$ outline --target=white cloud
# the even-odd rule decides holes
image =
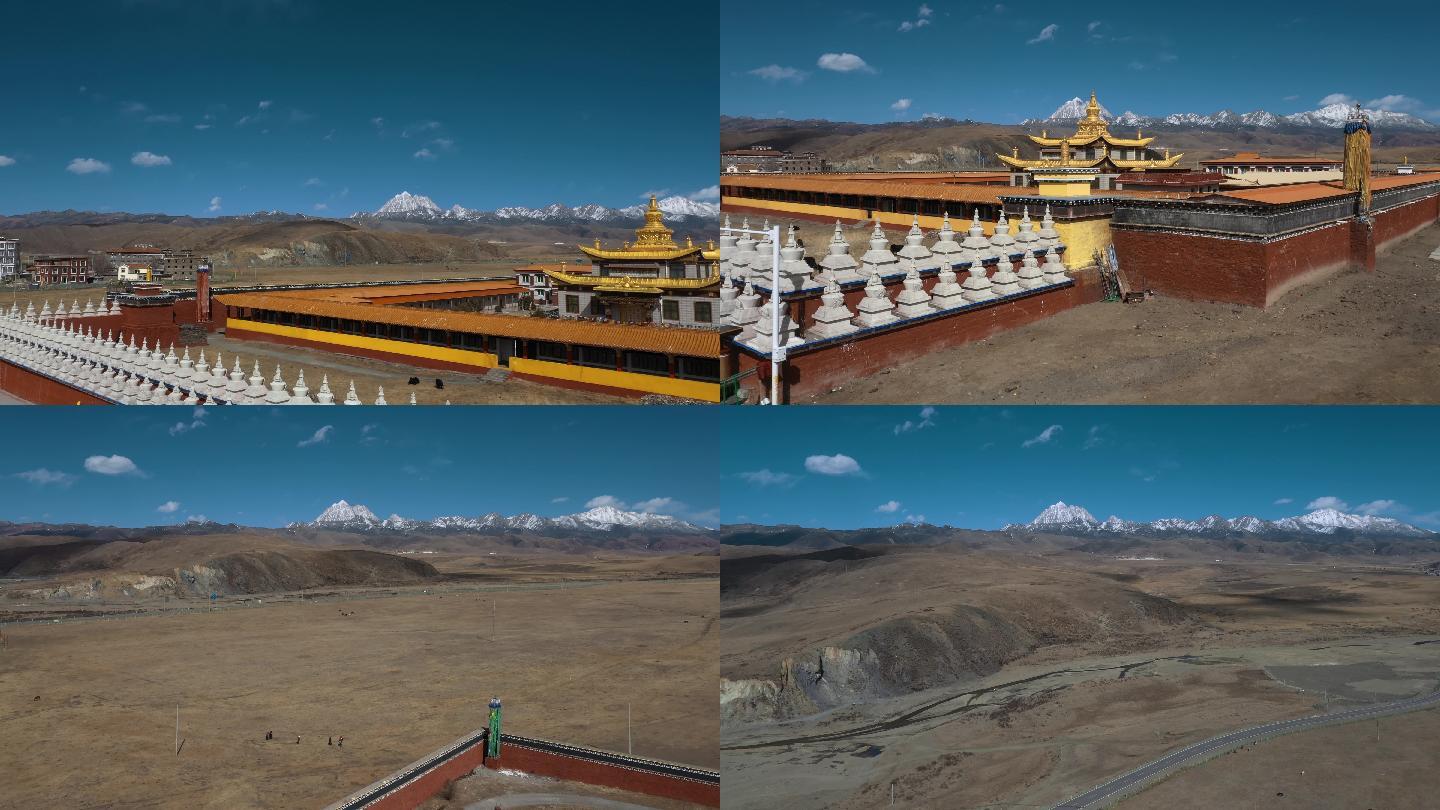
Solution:
[[[156,508],[156,511],[167,514],[176,512],[180,507],[180,503],[174,500],[170,500],[163,503]]]
[[[558,496],[551,499],[550,503],[563,503],[569,500],[569,496]]]
[[[385,121],[386,120],[382,117],[377,116],[369,120],[377,129],[383,128]]]
[[[429,148],[421,148],[413,154],[413,158],[427,160],[434,159],[435,155]]]
[[[1334,104],[1339,104],[1352,105],[1356,102],[1355,98],[1343,93],[1332,93],[1322,98],[1318,103],[1322,106],[1326,106]]]
[[[307,447],[322,443],[327,442],[333,430],[333,426],[327,424],[317,429],[309,438],[301,440],[297,443],[297,447]]]
[[[311,177],[304,181],[302,185],[305,187],[311,187],[323,185],[323,181],[317,177]]]
[[[210,201],[207,210],[210,212],[216,212],[221,209],[222,199],[220,196],[213,196]]]
[[[257,104],[258,109],[263,110],[269,109],[273,103],[271,100],[262,100]]]
[[[720,191],[718,183],[698,190],[687,195],[688,199],[695,201],[709,201],[718,200],[720,196]]]
[[[139,114],[145,112],[149,109],[146,104],[138,102],[127,102],[121,105],[121,112],[128,114]]]
[[[4,167],[14,165],[16,161],[12,158],[4,155],[0,155],[0,167]]]
[[[1093,33],[1102,25],[1101,21],[1096,20],[1088,23],[1087,28],[1087,32]]]
[[[146,116],[143,120],[147,123],[178,123],[182,120],[180,114],[154,114]]]
[[[591,509],[603,507],[612,507],[618,509],[626,509],[624,502],[610,495],[601,495],[592,498],[586,502],[586,508]]]
[[[191,421],[180,421],[171,426],[168,433],[173,436],[179,435],[205,426],[205,419],[208,415],[208,411],[204,407],[198,406],[194,408]]]
[[[912,104],[912,100],[908,98],[900,98],[889,106],[894,111],[901,113],[909,110]]]
[[[810,74],[797,68],[775,64],[770,64],[749,70],[747,73],[769,82],[774,83],[785,81],[798,84],[804,81]]]
[[[822,69],[845,73],[857,71],[871,73],[877,72],[859,56],[848,52],[840,53],[826,53],[821,55],[817,61],[817,65]]]
[[[820,455],[813,455],[806,458],[805,467],[808,471],[819,474],[835,476],[858,474],[862,472],[861,467],[855,459],[843,454],[837,454],[832,456]]]
[[[921,120],[932,121],[937,121],[950,120],[949,116],[943,114],[932,112],[927,112],[921,115]]]
[[[1293,503],[1293,499],[1287,497],[1277,499],[1272,503],[1275,505],[1284,505],[1288,504]]]
[[[794,475],[782,472],[773,472],[766,467],[761,470],[740,472],[739,476],[751,485],[764,487],[769,486],[787,487],[793,484],[798,479]]]
[[[80,158],[76,157],[67,165],[66,170],[74,174],[81,175],[96,173],[109,173],[111,169],[110,165],[102,161],[91,158]]]
[[[1312,510],[1321,509],[1335,509],[1343,512],[1348,510],[1348,504],[1344,501],[1333,496],[1323,496],[1313,500],[1307,504],[1306,509]]]
[[[921,430],[935,425],[933,418],[937,412],[935,407],[927,406],[921,409],[918,421],[907,420],[894,426],[894,432],[895,435]]]
[[[37,468],[37,469],[19,472],[13,475],[31,483],[39,485],[56,485],[64,487],[68,487],[76,480],[76,476],[66,473],[45,468]]]
[[[188,515],[185,520],[185,523],[190,524],[201,524],[211,522],[204,514]]]
[[[139,469],[129,457],[118,455],[105,456],[101,455],[95,455],[87,458],[84,463],[84,468],[88,471],[97,474],[110,475],[141,474]]]
[[[439,121],[429,120],[410,125],[403,130],[400,136],[408,138],[414,135],[419,134],[440,129],[442,125]]]
[[[1046,428],[1039,434],[1022,442],[1022,447],[1026,448],[1051,442],[1057,435],[1063,431],[1063,426],[1056,424],[1052,424]]]
[[[1101,434],[1102,430],[1099,425],[1090,426],[1083,449],[1093,449],[1103,444],[1104,440]]]
[[[210,129],[213,125],[209,123],[198,123],[194,125],[194,130],[201,130],[201,131]]]
[[[905,523],[917,525],[920,524],[925,523],[926,519],[925,514],[906,514],[904,521]]]
[[[315,211],[324,211],[329,209],[328,204],[322,202],[320,203],[315,203],[313,207]]]
[[[1056,32],[1058,31],[1058,24],[1052,23],[1044,27],[1034,38],[1027,40],[1027,44],[1031,45],[1054,40]]]
[[[672,498],[666,497],[657,497],[637,502],[631,506],[631,510],[651,514],[671,514],[685,509],[685,504]]]
[[[142,151],[134,154],[131,159],[133,165],[144,167],[150,167],[167,166],[172,165],[172,161],[170,157],[153,153],[148,151]]]
[[[927,4],[922,4],[919,8],[917,14],[917,19],[913,21],[903,21],[899,27],[899,31],[906,32],[929,25],[932,21],[933,11]]]
[[[1395,500],[1387,499],[1381,499],[1361,504],[1355,507],[1355,512],[1364,515],[1371,516],[1395,510],[1400,506]]]
[[[876,511],[884,513],[893,513],[897,511],[901,508],[901,503],[895,500],[891,500],[876,507]]]

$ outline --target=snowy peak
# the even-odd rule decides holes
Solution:
[[[1146,116],[1128,110],[1114,118],[1102,107],[1102,117],[1116,126],[1131,127],[1148,127],[1159,126],[1218,129],[1304,127],[1341,128],[1353,111],[1353,105],[1338,103],[1323,106],[1317,109],[1282,116],[1260,109],[1240,114],[1228,109],[1209,114],[1190,112],[1177,112],[1156,116]],[[1364,109],[1374,126],[1398,129],[1437,129],[1436,125],[1412,114],[1374,109]],[[1025,124],[1038,124],[1079,119],[1085,115],[1085,103],[1077,98],[1065,103],[1047,118],[1028,120]]]
[[[403,191],[390,199],[375,212],[375,216],[382,217],[409,218],[439,218],[443,216],[442,210],[431,198],[421,195],[412,195],[407,191]]]
[[[412,520],[393,514],[382,521],[367,507],[341,500],[329,507],[314,520],[307,523],[291,523],[290,528],[323,528],[355,531],[436,532],[526,532],[545,533],[559,530],[612,531],[619,527],[640,531],[661,530],[685,532],[703,532],[707,529],[667,515],[628,511],[611,506],[595,507],[585,512],[553,518],[526,513],[509,516],[494,512],[479,516],[443,516],[428,520]]]
[[[1093,527],[1101,525],[1088,510],[1081,506],[1066,505],[1062,500],[1045,509],[1027,525],[1034,526],[1050,527],[1057,526],[1078,526]]]
[[[521,220],[551,223],[623,221],[642,220],[647,206],[642,204],[620,208],[611,208],[596,204],[587,204],[574,207],[558,202],[539,208],[508,206],[489,211],[467,208],[457,203],[444,210],[429,197],[403,191],[393,197],[373,213],[357,212],[351,218],[372,218],[469,222],[490,220]],[[719,203],[698,201],[676,195],[659,200],[657,204],[661,211],[672,217],[719,217]]]
[[[342,499],[328,507],[311,522],[315,524],[325,525],[340,524],[361,524],[371,526],[383,524],[381,520],[369,509],[363,505],[353,505]]]
[[[1005,530],[1023,530],[1086,535],[1173,536],[1232,537],[1239,535],[1266,537],[1302,535],[1334,535],[1342,532],[1356,536],[1424,538],[1439,538],[1435,533],[1392,518],[1350,514],[1333,509],[1319,509],[1304,515],[1269,521],[1247,515],[1232,519],[1215,514],[1196,520],[1164,518],[1146,523],[1130,521],[1114,516],[1100,523],[1083,507],[1057,502],[1028,523],[1007,525]]]
[[[1075,97],[1059,106],[1046,120],[1053,121],[1076,120],[1086,117],[1088,101]],[[1114,120],[1114,116],[1101,104],[1100,109],[1100,116],[1107,121]]]

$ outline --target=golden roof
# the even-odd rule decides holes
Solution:
[[[579,286],[592,287],[598,292],[659,294],[668,290],[694,290],[703,289],[718,284],[721,279],[717,267],[712,274],[706,277],[695,279],[615,275],[609,276],[586,274],[576,274],[555,270],[546,270],[546,274],[562,283]]]
[[[390,306],[374,306],[337,297],[330,300],[295,294],[294,291],[220,294],[216,299],[225,306],[267,310],[479,334],[703,357],[719,356],[721,348],[720,331],[701,329],[667,328],[640,324],[603,323],[591,321]]]
[[[1135,138],[1122,138],[1109,134],[1107,122],[1101,117],[1096,95],[1093,90],[1086,108],[1086,115],[1078,121],[1075,136],[1051,138],[1046,130],[1039,136],[1027,135],[1034,144],[1044,147],[1086,146],[1101,140],[1108,147],[1144,148],[1154,141],[1154,137],[1142,137],[1141,132],[1137,129]],[[1015,168],[1052,168],[1060,166],[1092,167],[1100,162],[1072,162],[1063,156],[1060,161],[1019,159],[1018,153],[1010,157],[998,155],[1002,162]],[[1126,168],[1165,168],[1174,165],[1183,154],[1174,159],[1154,160],[1112,161],[1116,166]]]
[[[682,258],[700,250],[688,238],[685,247],[677,245],[673,237],[673,231],[664,225],[662,212],[658,206],[656,196],[652,194],[645,215],[645,224],[636,230],[636,239],[634,243],[626,242],[621,249],[603,249],[597,237],[593,247],[577,245],[580,250],[593,258],[613,260],[649,260],[666,261]]]

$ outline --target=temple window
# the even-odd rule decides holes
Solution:
[[[578,314],[580,310],[579,303],[580,299],[578,295],[566,295],[565,310],[567,314]]]
[[[674,299],[664,299],[662,302],[662,318],[665,320],[677,321],[680,319],[679,306],[679,301]]]
[[[713,323],[712,308],[712,304],[708,301],[695,301],[693,307],[693,320],[698,323]]]

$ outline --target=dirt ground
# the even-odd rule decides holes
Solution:
[[[632,704],[636,754],[716,768],[717,582],[696,580],[589,583],[565,590],[549,585],[517,585],[499,591],[443,587],[331,592],[319,598],[250,601],[215,611],[5,626],[0,655],[0,773],[6,774],[2,805],[15,807],[204,808],[320,806],[344,796],[483,725],[490,696],[505,699],[507,731],[624,751],[626,703]],[[181,753],[175,753],[175,714],[180,705]],[[344,747],[326,745],[327,738],[342,736]]]
[[[1138,304],[1101,303],[1080,307],[982,341],[935,352],[878,375],[852,381],[839,390],[804,401],[826,404],[924,403],[1440,403],[1440,263],[1426,258],[1440,243],[1440,224],[1433,224],[1379,256],[1376,273],[1340,272],[1291,291],[1268,309],[1193,302],[1157,297]],[[799,224],[809,256],[823,256],[834,226],[776,220],[782,225]],[[862,251],[869,229],[847,228],[854,255]],[[1205,258],[1196,256],[1196,272],[1204,272]],[[957,231],[968,227],[968,221],[956,221]]]
[[[1208,808],[1384,808],[1388,810],[1417,810],[1434,806],[1440,787],[1440,755],[1431,744],[1416,742],[1440,739],[1440,712],[1434,709],[1299,733],[1257,743],[1180,772],[1116,805],[1121,810],[1144,810],[1157,807],[1200,810]]]
[[[474,770],[471,775],[455,781],[446,795],[433,798],[420,806],[419,810],[458,810],[473,807],[483,810],[494,808],[526,807],[535,810],[560,809],[628,810],[631,806],[656,810],[700,810],[702,806],[694,803],[646,795],[618,789],[548,778],[509,770],[493,770],[481,767]]]
[[[794,582],[778,574],[772,589],[759,577],[722,599],[721,672],[727,678],[781,678],[782,658],[809,659],[822,647],[893,650],[877,633],[899,621],[931,621],[960,605],[984,608],[1033,632],[1038,645],[993,672],[907,694],[880,694],[793,720],[723,721],[721,742],[727,806],[740,810],[772,806],[777,793],[793,810],[884,806],[893,783],[897,805],[930,808],[1048,806],[1174,749],[1223,732],[1263,722],[1433,691],[1440,682],[1440,615],[1440,579],[1421,575],[1403,562],[1336,560],[1301,563],[1263,559],[1216,564],[1198,560],[1128,561],[1085,555],[967,553],[940,549],[826,563]],[[1146,604],[1142,595],[1171,602],[1186,617],[1180,623],[1154,624],[1160,603]],[[931,653],[928,631],[910,636],[933,661],[947,656],[943,643]],[[964,646],[965,653],[982,661],[992,652],[983,643]],[[1324,808],[1367,806],[1338,801],[1287,805]],[[995,639],[993,617],[978,627],[981,639]],[[1219,768],[1210,778],[1217,786],[1233,776]],[[1222,800],[1194,807],[1256,806]],[[1428,737],[1405,737],[1414,749]]]
[[[384,387],[388,404],[408,404],[410,391],[415,392],[418,405],[443,405],[447,400],[454,405],[505,404],[530,405],[555,404],[592,405],[634,403],[631,399],[543,384],[512,377],[499,381],[486,380],[484,375],[427,369],[375,359],[259,341],[231,339],[222,334],[211,334],[205,351],[212,365],[215,350],[221,351],[228,368],[238,353],[248,378],[255,359],[260,359],[267,386],[278,362],[284,378],[293,388],[298,370],[303,367],[312,398],[317,393],[323,375],[329,375],[330,388],[337,402],[343,402],[350,380],[355,381],[358,395],[364,404],[372,404],[379,387]],[[420,378],[420,385],[410,386],[408,381],[411,376]],[[437,378],[443,380],[445,389],[435,389],[434,382]]]

